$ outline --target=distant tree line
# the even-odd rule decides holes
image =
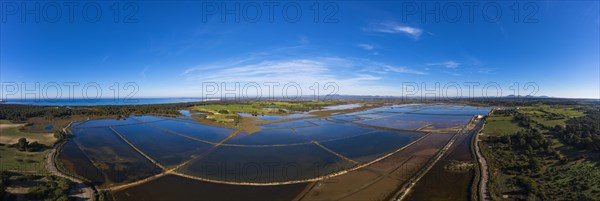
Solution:
[[[179,110],[199,104],[197,103],[176,103],[172,104],[135,105],[103,106],[38,106],[30,105],[8,104],[0,104],[0,119],[4,119],[21,122],[25,121],[33,117],[64,118],[74,115],[95,116],[128,116],[132,114],[149,114],[172,115],[180,115]]]
[[[515,114],[516,112],[516,110],[514,109],[503,109],[499,110],[495,110],[494,112],[494,115],[501,116],[510,116]]]

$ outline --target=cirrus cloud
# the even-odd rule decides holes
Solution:
[[[384,22],[382,23],[376,24],[366,28],[364,28],[365,31],[372,32],[376,32],[392,34],[403,34],[408,36],[416,40],[418,40],[424,31],[420,28],[403,25],[397,23],[391,22]]]

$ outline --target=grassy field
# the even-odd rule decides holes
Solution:
[[[552,113],[564,115],[568,117],[574,117],[583,116],[584,114],[583,112],[575,109],[575,108],[567,106],[553,106],[549,105],[539,104],[540,105],[531,106],[527,106],[519,107],[519,112],[524,113],[531,114],[535,114]]]
[[[318,109],[324,106],[335,104],[334,102],[320,101],[294,102],[280,102],[276,101],[272,102],[263,102],[228,103],[220,104],[209,104],[192,106],[189,110],[195,111],[206,112],[205,119],[213,120],[220,123],[231,123],[233,122],[237,123],[242,120],[237,113],[245,113],[259,115],[285,115],[300,111],[308,111],[314,109]]]
[[[52,133],[34,133],[24,132],[20,130],[25,124],[14,124],[9,121],[4,120],[0,120],[0,143],[7,144],[12,144],[17,142],[19,138],[26,138],[30,142],[38,141],[40,143],[48,145],[52,145],[56,140]]]
[[[526,115],[536,122],[548,127],[553,127],[557,125],[565,125],[565,121],[571,118],[576,117],[583,116],[584,114],[583,112],[574,108],[567,106],[561,106],[539,105],[531,106],[520,107],[518,112]]]
[[[0,171],[9,171],[22,173],[41,174],[46,173],[46,162],[45,158],[50,150],[46,150],[41,152],[23,152],[11,147],[4,146],[0,146]]]
[[[523,128],[519,127],[516,123],[512,122],[512,116],[492,116],[488,118],[483,132],[488,135],[508,135],[516,133],[518,131],[523,130]]]

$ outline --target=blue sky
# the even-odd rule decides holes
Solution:
[[[371,1],[319,2],[319,15],[316,23],[314,17],[315,1],[299,1],[302,17],[294,22],[287,22],[296,15],[292,4],[287,13],[281,8],[288,4],[282,2],[274,8],[273,21],[269,19],[265,2],[239,2],[240,10],[234,12],[241,16],[237,23],[234,15],[226,15],[226,19],[222,19],[223,5],[233,8],[236,2],[217,3],[183,2],[176,4],[160,1],[134,3],[137,11],[129,24],[122,21],[132,9],[120,2],[118,23],[114,19],[115,13],[111,6],[116,2],[99,2],[102,15],[97,23],[86,22],[82,9],[84,3],[77,5],[71,23],[67,13],[67,7],[59,4],[62,14],[56,23],[44,18],[53,15],[52,8],[41,12],[40,22],[35,23],[35,16],[17,11],[15,15],[3,9],[0,33],[0,78],[2,83],[37,83],[63,82],[98,83],[103,87],[103,96],[111,97],[109,86],[113,83],[135,82],[139,87],[138,97],[178,97],[202,96],[202,82],[224,82],[231,87],[235,82],[250,83],[279,82],[282,86],[291,82],[300,84],[305,96],[313,93],[307,90],[314,83],[336,83],[339,88],[338,94],[367,95],[404,95],[403,83],[425,83],[427,89],[454,83],[462,85],[466,82],[480,83],[475,93],[481,95],[483,85],[494,83],[502,88],[502,95],[514,94],[514,83],[518,83],[521,96],[530,93],[530,88],[524,89],[526,83],[534,83],[539,89],[535,95],[581,98],[600,98],[600,4],[595,1],[567,2],[538,2],[532,3],[503,1],[492,4],[480,3],[473,10],[473,18],[469,18],[469,8],[462,2],[439,2],[440,8],[435,14],[421,15],[426,9],[435,6],[435,2],[415,2]],[[261,17],[256,22],[252,21],[254,15],[255,5],[260,5]],[[494,6],[498,6],[503,15],[495,21]],[[455,4],[460,10],[460,20],[447,19],[456,16]],[[515,22],[515,4],[518,5],[519,14]],[[461,96],[467,96],[467,88],[463,86]],[[409,12],[410,6],[416,6],[416,12]],[[453,97],[457,92],[447,93]]]

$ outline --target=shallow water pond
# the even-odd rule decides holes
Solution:
[[[177,121],[175,120],[166,120],[168,121],[153,122],[149,124],[184,135],[203,140],[214,142],[219,142],[228,137],[234,131],[233,129],[217,127],[204,125],[197,123]]]
[[[228,144],[253,145],[280,145],[301,143],[305,143],[310,142],[310,139],[303,135],[297,134],[294,130],[290,129],[275,129],[273,130],[264,130],[254,133],[250,134],[246,133],[240,133],[223,143]]]
[[[124,141],[109,128],[88,128],[84,129],[73,129],[75,136],[73,140],[79,144],[82,150],[107,177],[111,183],[124,183],[133,181],[147,177],[160,172],[160,169],[143,156]]]
[[[409,143],[424,135],[426,133],[418,132],[385,131],[377,131],[372,133],[344,139],[320,143],[324,146],[344,156],[361,163],[366,163],[403,147]]]
[[[131,125],[114,127],[117,131],[138,148],[150,156],[164,166],[174,166],[192,158],[195,155],[199,155],[213,146],[213,145],[190,139],[180,136],[143,124],[139,124],[135,125]]]
[[[338,157],[314,144],[306,144],[306,145],[271,147],[246,147],[224,146],[218,147],[206,156],[183,167],[180,171],[185,174],[188,174],[204,178],[226,181],[247,182],[256,182],[260,183],[308,179],[318,177],[345,169],[351,167],[351,163]]]

